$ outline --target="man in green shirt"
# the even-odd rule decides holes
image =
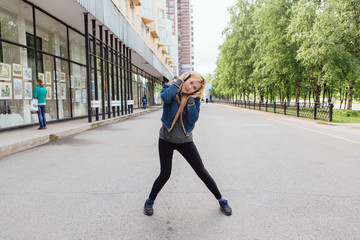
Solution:
[[[42,80],[38,79],[37,81],[37,85],[34,90],[34,99],[37,99],[38,101],[38,116],[40,127],[37,129],[40,130],[46,129],[46,119],[45,115],[46,111],[46,101],[47,91],[46,87],[43,86],[43,84]]]

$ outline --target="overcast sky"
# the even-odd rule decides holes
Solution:
[[[199,0],[191,0],[191,4],[193,5],[194,31],[194,51],[195,55],[194,64],[195,71],[196,71],[205,75],[208,73],[213,73],[216,68],[216,60],[219,53],[218,48],[223,42],[222,33],[230,19],[227,8],[235,4],[236,0],[223,0],[219,1]]]

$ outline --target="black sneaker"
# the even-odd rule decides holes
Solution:
[[[148,199],[145,201],[144,208],[144,214],[149,216],[153,215],[153,208],[154,200]]]
[[[38,130],[43,130],[45,128],[39,127]]]
[[[232,214],[232,210],[228,203],[228,201],[224,199],[220,200],[219,199],[220,208],[223,214],[226,215],[230,215]]]

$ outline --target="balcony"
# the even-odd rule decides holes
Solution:
[[[162,47],[161,50],[164,55],[168,54],[167,53],[166,48],[164,47]]]
[[[165,57],[168,63],[171,64],[172,64],[172,57],[168,55],[165,56],[167,57]]]
[[[133,1],[135,4],[135,6],[141,6],[141,4],[140,0],[133,0]]]
[[[150,27],[150,32],[153,38],[158,38],[158,35],[157,28],[156,24],[151,24]]]
[[[166,43],[162,41],[159,39],[157,42],[157,44],[159,48],[162,47],[166,46]]]
[[[155,20],[154,13],[153,9],[142,8],[141,11],[141,17],[144,24],[147,25],[153,23]]]

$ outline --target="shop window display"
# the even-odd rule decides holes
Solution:
[[[154,86],[154,103],[158,105],[162,103],[161,96],[160,98],[160,93],[162,89],[162,85],[158,83],[155,83]]]
[[[73,117],[86,116],[87,114],[87,95],[86,74],[86,68],[80,65],[76,64],[71,64],[71,85],[72,101]]]
[[[2,60],[0,63],[0,128],[14,127],[15,126],[32,123],[38,121],[33,119],[32,114],[29,109],[29,102],[32,98],[32,94],[34,83],[33,72],[36,70],[28,64],[30,59],[27,56],[27,50],[14,45],[3,42],[1,43]]]
[[[59,118],[61,119],[70,118],[71,116],[70,108],[69,83],[69,79],[68,62],[63,60],[57,59],[56,60],[56,71],[53,71],[53,76],[54,74],[56,76],[55,80],[57,92]]]

